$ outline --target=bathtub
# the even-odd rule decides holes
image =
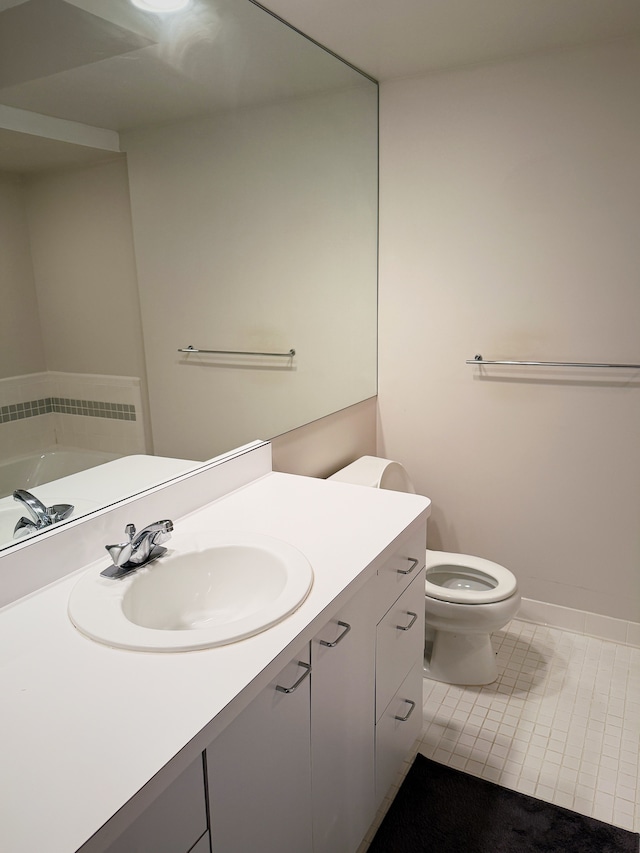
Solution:
[[[0,462],[0,497],[11,495],[15,489],[21,488],[26,490],[99,465],[120,458],[121,454],[71,448],[55,447]]]

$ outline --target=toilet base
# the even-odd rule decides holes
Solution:
[[[455,633],[438,630],[433,633],[433,644],[430,650],[427,645],[425,657],[424,675],[434,680],[452,684],[473,686],[492,683],[498,676],[497,665],[489,634],[477,634]]]

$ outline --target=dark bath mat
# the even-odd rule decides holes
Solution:
[[[514,791],[432,761],[418,754],[389,810],[369,847],[369,853],[638,853],[639,833],[634,833]]]

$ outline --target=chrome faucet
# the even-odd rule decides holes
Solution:
[[[13,499],[21,504],[28,513],[30,518],[22,516],[15,526],[13,536],[17,538],[43,529],[68,518],[74,510],[74,506],[69,504],[59,504],[47,507],[31,493],[21,488],[13,492]]]
[[[128,537],[128,541],[120,544],[104,546],[113,561],[113,565],[102,571],[101,575],[105,577],[120,578],[141,567],[150,563],[168,551],[161,545],[168,540],[173,529],[173,521],[166,519],[151,524],[138,532],[133,524],[126,525],[125,532]]]

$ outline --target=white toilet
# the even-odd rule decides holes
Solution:
[[[478,685],[491,683],[499,676],[489,634],[501,628],[517,614],[521,600],[515,576],[507,569],[491,561],[474,556],[426,550],[425,614],[426,635],[425,654],[425,675],[433,679],[453,684]],[[329,479],[377,488],[414,493],[415,489],[405,469],[400,463],[372,456],[364,456],[332,475]]]

